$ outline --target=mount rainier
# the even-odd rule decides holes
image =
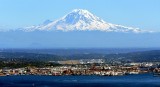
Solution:
[[[43,24],[35,26],[31,26],[23,28],[22,29],[22,30],[27,31],[37,31],[35,30],[42,31],[94,31],[92,30],[96,31],[113,32],[135,32],[133,33],[145,32],[143,31],[138,28],[126,27],[127,26],[118,25],[106,22],[100,18],[94,15],[88,11],[86,10],[80,9],[76,9],[72,11],[63,17],[55,21],[52,21],[48,20],[43,23]]]
[[[0,32],[0,48],[107,48],[126,47],[124,48],[131,47],[160,47],[159,42],[160,44],[160,34],[155,32],[156,33],[150,33],[150,31],[141,30],[137,28],[128,27],[120,25],[118,25],[106,22],[105,21],[89,12],[90,11],[79,9],[75,9],[63,17],[57,20],[53,21],[47,20],[40,25],[21,28],[4,32]]]

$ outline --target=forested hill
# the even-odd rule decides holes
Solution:
[[[149,62],[158,61],[156,62],[160,61],[160,50],[154,50],[150,51],[137,52],[123,53],[107,54],[92,53],[82,54],[66,55],[61,56],[52,54],[48,54],[34,53],[16,52],[0,52],[0,59],[1,61],[5,60],[12,61],[46,61],[44,62],[49,61],[54,61],[67,60],[71,60],[88,59],[102,59],[111,60],[120,61],[124,61],[129,62],[127,61],[136,62]]]
[[[113,60],[122,61],[126,61],[141,62],[151,62],[156,61],[154,62],[159,61],[160,61],[160,50],[154,50],[150,51],[136,52],[127,53],[123,53],[111,54],[81,54],[69,56],[68,58],[75,59],[85,59],[88,58],[86,59],[98,58],[96,59],[100,58],[108,60]]]
[[[26,62],[35,61],[44,61],[42,62],[50,61],[54,61],[63,60],[63,58],[59,56],[56,55],[46,54],[30,53],[18,52],[0,52],[0,60],[4,61],[2,60],[15,61],[22,61]]]

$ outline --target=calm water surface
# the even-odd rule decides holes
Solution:
[[[138,75],[134,75],[118,76],[109,77],[107,76],[30,76],[32,75],[26,76],[10,76],[0,77],[0,87],[160,87],[160,77],[153,77],[153,75],[151,74],[142,74]]]

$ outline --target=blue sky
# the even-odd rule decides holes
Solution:
[[[82,9],[86,9],[105,20],[106,21],[111,23],[134,27],[139,27],[140,29],[155,30],[159,31],[160,29],[159,22],[160,24],[160,0],[110,0],[0,0],[0,28],[6,28],[4,29],[11,28],[16,28],[33,25],[37,25],[48,19],[53,20],[55,20],[63,16],[74,9],[80,8]]]

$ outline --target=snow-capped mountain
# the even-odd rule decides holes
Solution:
[[[80,9],[76,9],[74,10],[63,17],[55,21],[52,21],[48,20],[43,23],[43,24],[36,26],[25,27],[24,30],[24,31],[28,31],[43,30],[49,31],[52,30],[69,31],[90,31],[94,30],[98,31],[113,32],[133,32],[137,33],[139,32],[143,32],[143,31],[137,28],[128,27],[120,25],[113,24],[106,22],[100,18],[94,15],[88,11],[86,10]]]

